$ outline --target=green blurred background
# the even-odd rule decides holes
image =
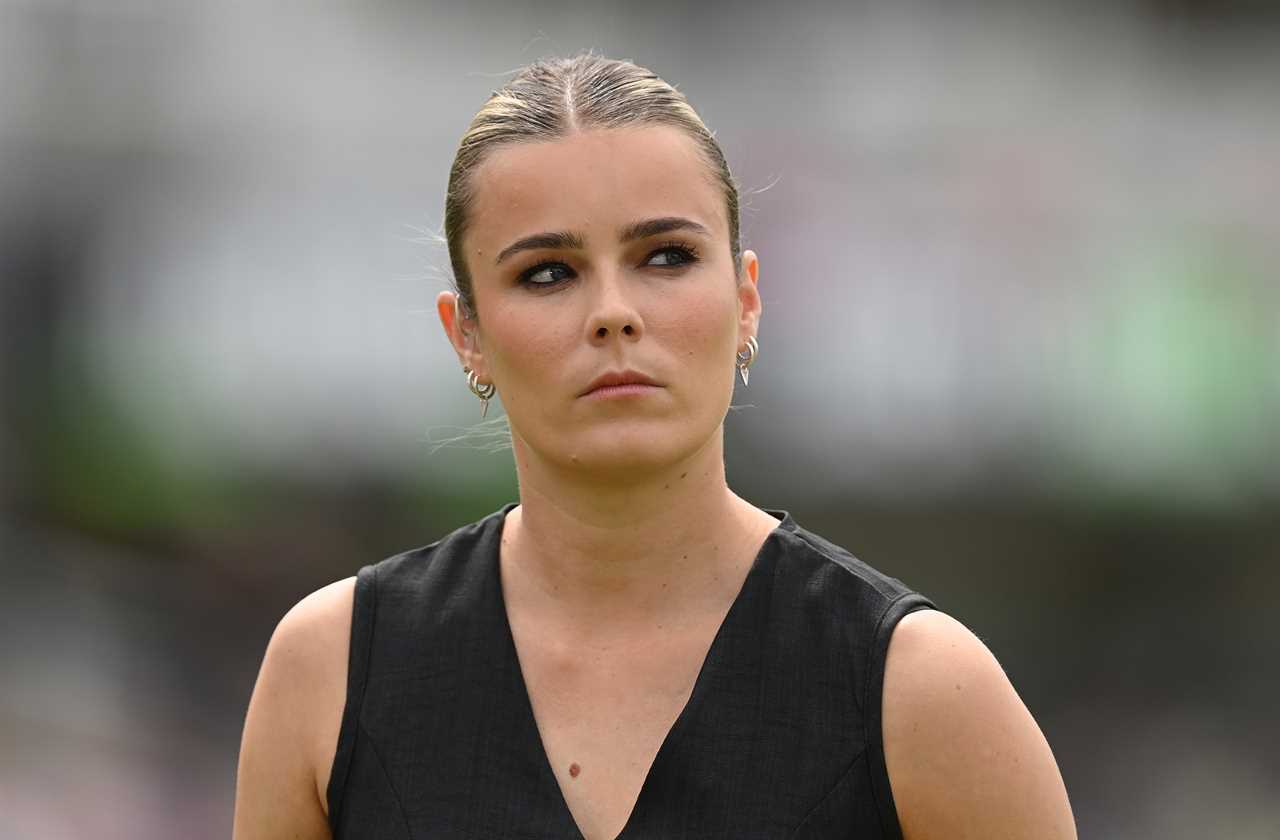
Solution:
[[[1270,4],[1186,2],[1035,4],[743,4],[734,9],[651,3],[304,3],[0,2],[0,574],[0,837],[195,838],[229,837],[240,726],[267,639],[283,612],[309,591],[490,512],[516,495],[510,452],[442,442],[475,424],[476,408],[431,307],[449,264],[438,239],[447,166],[469,117],[510,70],[538,57],[591,49],[644,64],[680,86],[716,132],[744,189],[743,241],[761,255],[761,357],[726,424],[730,484],[757,505],[777,508],[923,592],[974,629],[999,657],[1056,751],[1084,837],[1280,838],[1280,639],[1273,608],[1280,572],[1280,19]]]

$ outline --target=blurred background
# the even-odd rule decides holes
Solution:
[[[514,67],[587,48],[647,65],[682,89],[716,132],[744,189],[743,242],[762,256],[761,356],[726,423],[730,483],[755,504],[777,508],[931,597],[974,629],[1001,660],[1056,751],[1084,838],[1280,838],[1280,634],[1273,604],[1280,586],[1280,22],[1274,4],[1241,2],[742,4],[529,3],[0,0],[0,836],[7,838],[224,838],[230,835],[240,729],[259,664],[274,623],[303,595],[387,555],[428,542],[516,497],[511,454],[438,443],[476,423],[478,411],[433,313],[449,262],[438,240],[448,166],[468,119]]]

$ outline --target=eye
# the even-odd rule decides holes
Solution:
[[[517,284],[533,289],[543,290],[552,288],[575,277],[575,271],[563,262],[541,262],[520,273],[517,279]],[[644,265],[661,268],[677,268],[696,263],[700,259],[695,248],[680,242],[667,242],[651,253]]]
[[[665,244],[651,254],[646,264],[658,267],[677,267],[697,262],[699,258],[695,249],[682,243],[672,242]],[[659,262],[653,261],[660,258]]]
[[[573,270],[563,263],[555,262],[544,262],[531,267],[520,274],[518,281],[521,285],[544,288],[554,286],[572,277]]]

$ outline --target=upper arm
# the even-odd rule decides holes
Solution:
[[[883,733],[886,765],[905,840],[980,838],[1023,838],[1041,840],[1076,837],[1074,822],[1061,775],[1045,738],[990,651],[962,624],[941,612],[927,609],[904,616],[892,635],[887,656],[883,700]]]
[[[238,765],[234,827],[234,840],[317,840],[330,837],[324,794],[345,702],[346,675],[355,577],[351,577],[323,587],[300,601],[279,622],[269,642],[247,712]]]

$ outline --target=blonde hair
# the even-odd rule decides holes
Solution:
[[[628,61],[608,59],[588,52],[569,58],[543,59],[520,70],[505,86],[493,93],[471,122],[460,143],[451,170],[446,194],[444,230],[459,301],[472,316],[476,313],[473,287],[461,241],[467,230],[474,194],[473,175],[492,150],[515,143],[549,141],[586,129],[649,125],[669,125],[685,131],[697,144],[723,190],[727,212],[731,254],[736,276],[741,277],[738,190],[719,144],[682,93],[650,71]]]

